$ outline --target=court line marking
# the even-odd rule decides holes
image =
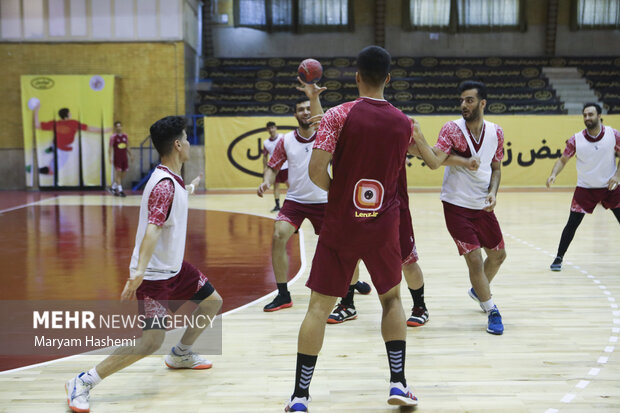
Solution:
[[[0,375],[8,374],[30,369],[32,368],[41,367],[58,362],[70,360],[79,356],[90,355],[86,352],[43,362],[4,371],[0,371]],[[299,249],[301,262],[299,271],[297,273],[287,284],[292,285],[300,278],[305,271],[307,263],[305,255],[304,236],[303,230],[298,228],[299,240]],[[230,315],[236,312],[254,305],[273,295],[278,290],[275,290],[244,305],[230,310],[217,316],[222,317]],[[251,215],[267,218],[275,220],[272,216],[234,211],[207,209],[203,210]],[[99,352],[108,348],[110,347],[94,350]],[[175,330],[165,332],[167,334]],[[197,209],[202,210],[199,208],[189,208],[192,209]]]
[[[41,203],[59,198],[59,195],[54,195],[52,197],[35,201],[25,204],[20,205],[13,207],[1,210],[0,209],[0,214],[3,214],[7,212],[11,212],[11,211],[36,205]]]
[[[616,298],[610,297],[611,293],[605,285],[600,285],[601,281],[594,276],[588,273],[588,271],[582,269],[574,263],[566,261],[565,264],[569,265],[584,275],[600,288],[607,297],[610,302],[614,302]],[[559,401],[565,403],[570,403],[575,399],[576,395],[572,393],[566,393]],[[534,247],[534,246],[525,241],[518,238],[508,233],[503,234],[529,247]],[[591,382],[587,380],[580,380],[574,388],[583,389]],[[600,372],[600,368],[591,368],[587,374],[591,376],[597,376]],[[597,364],[606,364],[609,358],[601,355],[597,360]],[[606,353],[613,353],[616,347],[607,345],[603,351]],[[609,342],[617,342],[618,337],[610,336]],[[550,408],[545,411],[545,413],[554,412],[558,412],[557,409]],[[620,319],[613,318],[613,324],[620,324]],[[616,327],[612,327],[612,332],[616,333],[616,330],[620,330]],[[617,311],[612,311],[613,315],[617,315]],[[614,308],[613,303],[610,307]]]

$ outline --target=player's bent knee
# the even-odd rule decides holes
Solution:
[[[137,346],[141,354],[151,354],[158,350],[161,346],[164,340],[165,336],[165,330],[148,330],[144,331],[142,338]]]

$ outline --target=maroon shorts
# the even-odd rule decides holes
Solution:
[[[591,214],[595,208],[600,202],[605,209],[611,209],[620,208],[620,187],[618,187],[614,190],[610,191],[606,188],[590,188],[576,187],[572,201],[571,207],[571,211],[581,213],[586,213]]]
[[[309,277],[306,284],[311,290],[325,295],[337,297],[344,297],[347,293],[356,265],[360,259],[364,261],[378,294],[384,294],[401,282],[402,278],[402,264],[398,240],[394,237],[393,242],[383,243],[374,248],[366,249],[363,253],[356,249],[346,249],[336,250],[329,247],[319,240],[313,260]]]
[[[417,262],[419,258],[417,253],[410,211],[407,207],[406,209],[400,209],[400,218],[399,235],[401,256],[403,265]]]
[[[320,233],[327,203],[313,204],[305,204],[285,199],[281,209],[275,221],[284,221],[288,222],[298,230],[304,219],[309,219],[312,224],[317,235]]]
[[[137,290],[136,295],[137,299],[144,302],[141,310],[148,318],[163,317],[168,314],[168,309],[175,312],[177,308],[171,308],[173,303],[168,304],[167,301],[183,302],[194,298],[197,292],[202,289],[205,285],[213,291],[213,289],[205,275],[195,267],[183,260],[181,270],[174,277],[164,280],[151,281],[149,280],[144,280]]]
[[[460,255],[466,254],[478,248],[483,247],[494,250],[499,250],[504,249],[504,243],[501,230],[498,222],[494,213],[482,210],[477,210],[466,208],[443,202],[445,219],[447,227],[457,246]]]
[[[117,159],[115,157],[114,162],[114,169],[117,171],[123,171],[123,172],[128,170],[128,161],[127,157],[123,158]]]
[[[275,183],[286,183],[288,180],[288,169],[282,169],[284,170],[279,170],[278,174],[277,174],[275,179]]]

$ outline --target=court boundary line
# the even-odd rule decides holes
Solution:
[[[36,205],[46,201],[55,199],[59,198],[59,195],[54,195],[52,197],[31,202],[26,204],[18,205],[18,206],[0,210],[0,214],[4,214],[4,213],[13,211],[18,209],[25,208],[27,207]]]
[[[62,361],[70,360],[79,356],[87,356],[90,354],[84,353],[67,356],[56,359],[3,371],[0,371],[0,375],[8,374],[39,367],[41,367]],[[298,230],[299,236],[299,248],[301,264],[299,270],[296,274],[287,284],[292,285],[300,278],[305,271],[306,267],[306,263],[304,240],[303,230],[301,228]],[[246,308],[253,306],[269,297],[273,295],[278,290],[275,290],[267,294],[241,306],[230,310],[219,315],[222,319],[226,316],[233,314]],[[275,221],[275,218],[263,215],[233,211],[210,209],[205,209],[205,211],[213,211],[233,213],[258,216],[271,219]],[[168,334],[174,330],[165,332]],[[104,349],[99,349],[95,351],[100,351]]]

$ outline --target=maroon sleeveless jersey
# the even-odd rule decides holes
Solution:
[[[367,98],[361,98],[327,110],[321,122],[314,147],[333,153],[333,177],[328,196],[328,203],[319,241],[335,249],[348,248],[352,247],[361,249],[372,248],[383,243],[392,238],[398,239],[399,211],[399,175],[405,166],[405,157],[412,138],[412,122],[407,116],[386,101]]]

